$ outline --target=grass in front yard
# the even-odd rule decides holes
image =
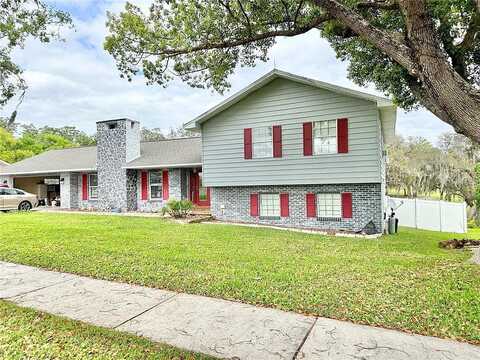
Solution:
[[[422,334],[453,338],[480,344],[480,267],[467,262],[471,255],[468,251],[449,251],[438,248],[438,242],[454,235],[402,228],[400,234],[375,240],[330,237],[269,229],[207,224],[181,225],[159,219],[65,214],[18,213],[0,216],[0,259],[57,270],[190,293],[230,299],[288,310],[404,330]]]
[[[78,360],[85,359],[158,359],[173,360],[211,359],[202,355],[196,355],[186,351],[179,350],[169,346],[153,343],[145,339],[97,327],[28,309],[18,307],[8,302],[0,301],[0,359],[74,359]]]

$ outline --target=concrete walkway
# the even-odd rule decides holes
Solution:
[[[408,334],[400,332],[323,318],[308,317],[303,315],[216,299],[93,279],[4,262],[0,262],[0,298],[28,307],[82,321],[131,333],[182,348],[222,358],[235,359],[386,359],[390,360],[417,359],[441,360],[458,359],[480,359],[480,347],[436,338]]]

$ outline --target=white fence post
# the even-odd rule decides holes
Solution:
[[[417,228],[418,228],[418,220],[417,213],[418,215],[417,204],[417,200],[415,197],[414,202],[414,212],[415,210],[414,217],[415,223],[414,227]]]
[[[442,222],[442,201],[439,201],[439,231],[441,232],[443,231]]]

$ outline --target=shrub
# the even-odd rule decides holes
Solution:
[[[163,214],[167,213],[171,216],[175,218],[184,218],[190,214],[192,210],[193,206],[192,202],[188,200],[179,200],[173,199],[168,201],[165,207],[163,207],[162,212]]]

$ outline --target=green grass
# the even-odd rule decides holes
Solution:
[[[0,359],[73,359],[77,360],[84,359],[170,359],[184,360],[191,359],[210,359],[205,356],[197,355],[168,346],[153,343],[145,339],[101,328],[96,327],[31,310],[18,307],[0,300]]]
[[[230,299],[282,309],[398,329],[417,333],[480,343],[480,266],[469,264],[470,252],[439,249],[438,242],[454,235],[402,228],[400,234],[375,240],[331,237],[269,229],[207,224],[183,225],[158,219],[66,214],[18,213],[0,216],[0,259],[111,280],[115,280],[190,293]]]

